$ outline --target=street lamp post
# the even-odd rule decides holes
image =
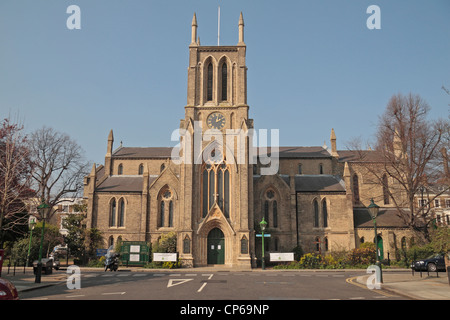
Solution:
[[[49,205],[45,203],[45,202],[43,198],[41,203],[37,208],[37,209],[40,215],[43,220],[43,224],[41,234],[41,239],[39,252],[39,256],[37,266],[37,270],[35,279],[35,283],[41,283],[42,263],[41,258],[42,260],[42,254],[44,235],[45,225],[45,221],[47,217],[48,211],[50,207]]]
[[[31,252],[32,235],[34,229],[36,224],[35,220],[34,218],[30,220],[29,225],[30,235],[29,246],[27,256],[26,262],[26,266],[27,268],[29,264],[30,250]]]
[[[264,216],[262,220],[260,223],[261,232],[262,238],[262,270],[265,270],[265,265],[264,248],[264,232],[266,228],[267,224],[268,223],[264,220]]]
[[[379,268],[380,272],[380,283],[383,283],[382,273],[382,269],[381,264],[378,253],[378,240],[376,224],[376,218],[379,212],[379,206],[375,204],[373,198],[372,198],[368,208],[369,213],[373,221],[374,225],[374,229],[375,237],[374,239],[376,256],[376,264]]]

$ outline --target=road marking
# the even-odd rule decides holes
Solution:
[[[79,297],[83,297],[86,295],[72,295],[70,296],[66,296],[66,298],[72,298]]]
[[[143,274],[137,273],[139,274],[135,274],[132,276],[137,277],[147,276],[147,274]]]
[[[131,276],[131,274],[119,274],[116,276],[120,277],[124,277]]]
[[[368,286],[361,285],[363,284],[353,282],[353,280],[357,279],[360,276],[356,276],[356,277],[347,278],[346,281],[348,283],[355,285],[364,289],[369,290],[375,293],[377,293],[384,296],[389,297],[395,297],[397,296],[386,292],[382,290],[372,290],[367,287]]]
[[[352,300],[361,300],[366,298],[364,297],[353,297],[348,299]]]
[[[161,277],[166,275],[164,274],[153,274],[153,276],[157,277]]]
[[[197,274],[186,274],[186,276],[197,276]]]
[[[181,274],[171,274],[168,276],[172,277],[177,276],[181,276]]]
[[[199,288],[197,292],[201,292],[206,285],[207,283],[206,281],[200,288],[200,290]]]
[[[194,279],[169,279],[167,286],[167,288],[171,287],[185,283],[189,281],[191,281]]]
[[[127,292],[113,292],[111,293],[103,293],[100,295],[123,295]]]

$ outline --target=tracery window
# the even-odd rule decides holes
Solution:
[[[278,228],[278,203],[275,191],[271,189],[270,189],[265,192],[264,197],[263,206],[264,204],[264,219],[267,223],[267,227],[271,226],[274,228]]]
[[[160,194],[158,199],[159,203],[159,212],[158,227],[174,227],[174,208],[173,193],[167,186]]]
[[[210,158],[204,163],[202,171],[202,215],[204,218],[215,203],[216,203],[222,211],[224,215],[228,218],[230,213],[230,167],[225,160],[214,160],[217,159],[215,154]]]

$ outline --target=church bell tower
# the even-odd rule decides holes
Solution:
[[[180,120],[181,144],[185,159],[180,166],[180,182],[182,189],[180,212],[182,216],[183,228],[178,244],[183,250],[182,259],[190,261],[196,266],[223,264],[231,266],[251,267],[251,254],[254,246],[252,238],[253,220],[253,187],[252,166],[249,162],[248,131],[253,128],[253,120],[248,117],[249,107],[247,103],[247,85],[246,46],[244,39],[244,20],[241,12],[238,25],[238,44],[232,45],[202,46],[197,33],[197,18],[194,12],[191,27],[191,39],[189,47],[189,58],[187,92],[187,102],[184,119]],[[240,135],[245,137],[244,145],[236,143]]]

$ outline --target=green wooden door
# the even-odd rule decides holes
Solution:
[[[224,264],[225,250],[225,241],[223,232],[220,229],[216,228],[211,230],[208,236],[207,244],[208,248],[207,253],[207,264]]]
[[[377,236],[377,253],[380,261],[384,259],[384,255],[383,240],[381,236]]]

